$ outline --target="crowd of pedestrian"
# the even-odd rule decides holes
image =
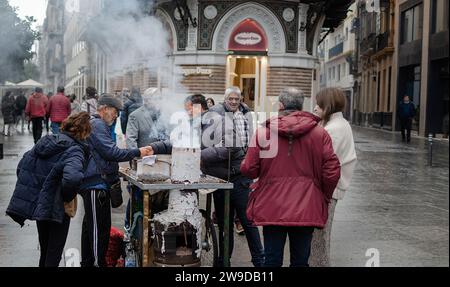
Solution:
[[[356,162],[356,156],[351,128],[343,116],[346,103],[345,95],[338,89],[325,89],[317,94],[317,105],[313,113],[303,111],[304,93],[294,88],[286,88],[279,94],[279,114],[263,123],[257,130],[253,131],[253,116],[238,87],[231,87],[225,90],[223,101],[218,103],[200,94],[191,95],[185,99],[184,106],[191,123],[200,120],[200,133],[212,133],[203,137],[212,141],[201,145],[201,170],[205,174],[232,182],[234,187],[231,193],[229,221],[237,219],[246,238],[253,265],[257,267],[278,267],[283,265],[284,246],[288,235],[290,247],[290,266],[330,266],[330,238],[334,209],[348,188]],[[6,213],[22,226],[25,220],[36,220],[41,250],[40,266],[59,266],[71,219],[76,209],[76,194],[81,195],[85,211],[82,225],[81,244],[82,266],[107,266],[106,255],[110,238],[112,197],[121,188],[118,163],[153,154],[171,154],[172,146],[169,138],[170,128],[161,122],[160,91],[156,88],[149,88],[141,94],[139,88],[132,88],[130,94],[125,89],[120,96],[108,94],[98,95],[95,88],[89,86],[80,105],[75,95],[64,95],[64,87],[58,87],[57,94],[49,98],[37,87],[29,98],[12,98],[9,93],[1,101],[6,124],[15,124],[14,117],[6,112],[13,106],[16,115],[26,115],[32,123],[35,146],[25,154],[18,166],[18,181]],[[213,193],[216,219],[219,231],[219,255],[218,266],[224,266],[224,190],[218,190]],[[115,124],[119,117],[121,129],[126,138],[126,149],[118,148],[115,136]],[[154,197],[156,210],[167,208],[167,194],[161,193],[160,198]],[[228,231],[230,235],[228,250],[231,258],[234,247],[234,225],[230,223]],[[43,126],[48,117],[52,133],[42,138]],[[129,233],[131,217],[128,203],[125,219],[125,230]],[[264,236],[262,241],[257,226],[262,226]],[[136,187],[129,185],[129,190],[139,191]],[[24,121],[21,116],[23,130]]]

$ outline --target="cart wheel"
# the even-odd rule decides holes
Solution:
[[[217,266],[218,258],[218,245],[216,229],[213,224],[211,218],[207,219],[205,210],[200,210],[202,214],[202,226],[201,239],[202,237],[201,266],[204,267],[213,267]]]

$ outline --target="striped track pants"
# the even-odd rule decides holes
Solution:
[[[81,265],[83,267],[106,267],[106,260],[105,258],[108,247],[111,227],[111,213],[110,196],[108,191],[94,189],[83,191],[81,194],[83,198],[85,213],[82,226],[81,245],[82,260]]]

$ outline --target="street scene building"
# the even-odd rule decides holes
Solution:
[[[448,5],[448,1],[379,1],[375,9],[366,9],[366,1],[358,1],[358,16],[355,20],[357,37],[356,69],[355,74],[357,81],[355,88],[354,123],[365,126],[369,126],[391,130],[397,130],[399,126],[396,110],[404,95],[408,95],[418,108],[413,123],[413,128],[419,135],[448,135]]]
[[[449,267],[449,90],[449,0],[37,0],[15,8],[13,0],[0,1],[0,190],[0,266],[83,267]],[[18,13],[28,7],[45,15],[36,20]]]
[[[345,117],[351,122],[353,118],[354,94],[354,74],[352,70],[353,66],[353,60],[356,54],[355,43],[355,32],[354,27],[356,15],[356,3],[349,7],[349,11],[346,18],[339,27],[323,32],[321,36],[322,41],[318,48],[319,50],[318,56],[321,61],[320,72],[320,88],[335,87],[339,87],[344,91],[346,98],[348,104],[346,108]]]
[[[188,94],[198,92],[200,87],[206,96],[218,99],[225,86],[236,85],[244,91],[245,102],[251,107],[263,111],[272,111],[276,96],[283,86],[278,84],[285,81],[303,90],[308,99],[306,106],[312,111],[311,96],[314,92],[316,49],[321,28],[334,28],[346,15],[346,11],[351,1],[303,1],[299,3],[295,1],[194,1],[158,1],[150,6],[143,3],[144,12],[155,16],[161,21],[168,37],[170,49],[167,53],[168,61],[171,72],[179,74],[181,83]],[[161,76],[164,72],[158,71],[161,67],[145,67],[146,60],[121,65],[119,70],[111,64],[112,60],[100,39],[93,39],[89,42],[85,39],[90,19],[107,8],[107,1],[89,1],[79,0],[71,10],[80,10],[76,13],[71,13],[66,9],[66,26],[64,37],[64,56],[66,63],[65,78],[66,86],[80,97],[84,88],[95,83],[102,92],[120,92],[123,88],[140,87],[143,91],[147,86],[156,85],[163,88],[168,85]],[[330,11],[337,11],[338,17]],[[179,67],[176,72],[173,67]]]
[[[359,1],[357,8],[359,17],[355,19],[355,31],[357,34],[357,52],[355,56],[355,75],[358,80],[355,88],[358,95],[355,104],[355,113],[354,122],[360,125],[368,125],[380,128],[392,129],[392,125],[395,118],[395,110],[397,99],[394,95],[397,72],[396,71],[394,57],[394,41],[396,33],[395,5],[395,1],[379,1],[379,9],[368,10],[364,1]]]
[[[45,88],[49,91],[56,91],[56,88],[60,83],[65,82],[64,41],[65,25],[65,4],[63,0],[50,0],[46,10],[46,18],[42,30],[42,37],[39,45],[41,53],[38,61],[41,63],[41,79],[36,79],[45,83]]]

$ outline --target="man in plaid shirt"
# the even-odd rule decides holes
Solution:
[[[237,141],[237,146],[239,146],[243,147],[245,151],[247,150],[249,142],[249,125],[248,120],[244,114],[239,110],[235,112],[234,113],[233,119],[238,138]]]

